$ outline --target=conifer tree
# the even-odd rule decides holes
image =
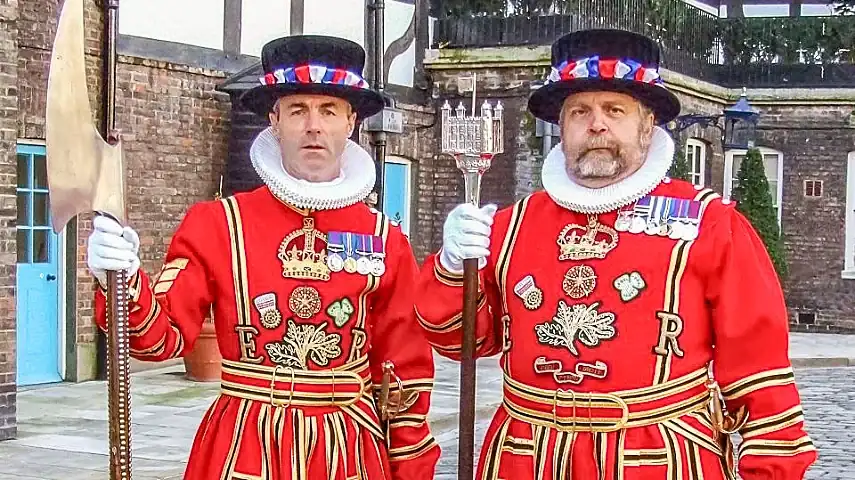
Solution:
[[[734,198],[737,202],[737,208],[751,223],[764,243],[780,278],[784,278],[788,271],[783,246],[783,239],[779,227],[777,214],[773,201],[769,183],[766,177],[761,153],[757,148],[749,149],[742,162],[738,175],[738,186],[733,190]]]
[[[685,147],[678,144],[677,147],[674,158],[674,162],[669,170],[669,177],[676,179],[680,179],[691,182],[691,167],[688,163],[685,157]]]

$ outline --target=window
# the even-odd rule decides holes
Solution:
[[[823,187],[823,181],[819,180],[804,180],[804,196],[807,197],[816,197],[814,198],[822,197]]]
[[[690,170],[690,180],[694,185],[703,186],[705,177],[706,145],[703,141],[693,138],[687,140],[686,146],[685,157]]]
[[[17,237],[17,263],[48,263],[52,261],[50,257],[50,244],[51,234],[45,147],[32,145],[19,145],[17,151],[17,219],[16,223]]]
[[[768,148],[759,147],[763,159],[764,169],[770,188],[773,204],[776,209],[778,221],[780,226],[781,218],[782,187],[783,181],[783,157],[782,153]],[[746,154],[746,150],[731,150],[726,153],[725,163],[724,184],[724,194],[725,198],[732,198],[734,190],[738,184],[738,177],[741,164]]]
[[[844,269],[842,273],[843,278],[855,279],[855,151],[849,153],[848,157],[847,172],[847,181],[845,229]]]

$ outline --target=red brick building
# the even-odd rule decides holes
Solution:
[[[0,302],[0,440],[15,436],[15,394],[17,386],[57,381],[81,381],[95,378],[99,371],[98,332],[92,321],[93,280],[86,270],[84,253],[91,218],[80,217],[58,236],[48,230],[44,133],[48,66],[58,17],[56,1],[12,0],[0,5],[0,94],[2,98],[2,173],[0,177],[0,243],[2,250]],[[117,126],[123,130],[128,181],[130,219],[142,237],[141,255],[146,269],[156,270],[175,226],[190,203],[213,197],[224,168],[229,134],[229,98],[213,88],[227,76],[226,70],[235,71],[246,65],[235,59],[230,66],[221,53],[197,48],[195,66],[162,58],[163,45],[153,45],[144,39],[123,37],[119,49],[117,108]],[[98,2],[87,0],[86,21],[90,97],[97,123],[101,110],[101,85],[102,6]]]

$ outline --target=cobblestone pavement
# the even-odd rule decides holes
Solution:
[[[819,450],[819,459],[804,477],[808,480],[848,480],[855,479],[855,368],[801,368],[794,370],[801,396],[805,413],[807,430]],[[443,457],[439,466],[436,480],[455,480],[457,476],[457,463],[454,455],[457,450],[457,435],[441,434],[437,437],[443,449]],[[480,446],[491,415],[482,415],[476,426],[476,451],[480,451]]]
[[[107,478],[107,413],[104,381],[78,384],[63,384],[20,391],[18,397],[19,434],[17,439],[0,443],[0,480],[103,480]],[[198,424],[218,390],[218,383],[201,384],[185,381],[182,376],[183,366],[141,372],[134,376],[132,385],[134,480],[177,480],[181,478],[189,449]],[[802,396],[808,431],[820,450],[820,459],[808,473],[808,480],[855,479],[855,367],[796,368],[796,377]],[[459,368],[455,363],[437,357],[437,375],[429,421],[443,451],[436,480],[456,480],[457,423]],[[495,358],[479,360],[478,374],[476,438],[478,445],[501,398],[501,375]],[[846,346],[855,337],[797,338],[790,357],[808,360],[821,357],[816,346],[831,342],[838,346],[838,351],[829,353],[834,357],[853,358],[852,349]]]
[[[800,388],[808,433],[813,439],[819,451],[819,460],[808,472],[807,479],[855,479],[855,368],[818,368],[816,369],[799,369],[795,370],[797,382]]]

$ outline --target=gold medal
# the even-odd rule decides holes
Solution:
[[[357,262],[354,258],[350,257],[349,257],[344,260],[344,270],[348,273],[355,273],[357,270]]]

